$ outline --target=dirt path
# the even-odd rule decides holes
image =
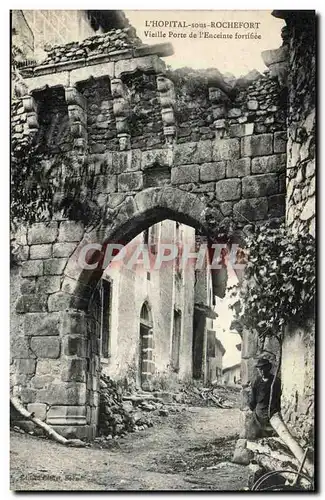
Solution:
[[[109,448],[101,449],[97,443],[86,449],[66,448],[53,442],[27,435],[11,432],[11,489],[16,490],[184,490],[239,490],[247,485],[247,467],[229,463],[239,431],[239,409],[200,408],[192,407],[181,413],[168,416],[161,425],[132,434],[115,442],[110,442]]]

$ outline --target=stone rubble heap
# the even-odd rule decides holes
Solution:
[[[164,400],[158,397],[156,392],[152,394],[142,393],[122,396],[122,391],[114,381],[109,377],[102,374],[100,384],[99,431],[99,435],[107,438],[122,437],[128,433],[139,430],[143,430],[148,427],[152,427],[154,423],[152,417],[164,417],[169,415],[169,412],[181,411],[180,407],[170,406],[167,410]]]
[[[122,50],[131,49],[142,45],[141,41],[136,35],[135,29],[131,27],[128,27],[123,29],[113,29],[103,34],[92,36],[80,42],[71,42],[65,45],[45,46],[45,50],[48,55],[41,65],[46,65],[55,64],[88,57],[114,53],[114,52]]]
[[[240,401],[241,387],[217,385],[210,388],[198,388],[194,386],[183,390],[181,401],[185,404],[196,406],[215,406],[221,408],[238,408],[240,405]]]

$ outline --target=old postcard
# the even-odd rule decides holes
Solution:
[[[17,491],[129,490],[174,491],[309,491],[316,490],[314,424],[316,250],[315,239],[315,157],[316,15],[314,10],[234,11],[12,10],[11,15],[11,335],[10,370],[11,489]]]

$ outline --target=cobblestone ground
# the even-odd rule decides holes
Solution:
[[[169,416],[157,426],[129,435],[102,448],[97,443],[88,448],[66,448],[54,442],[15,432],[11,432],[11,490],[23,490],[160,490],[242,490],[247,484],[248,471],[246,467],[230,463],[234,447],[239,431],[239,409],[226,409],[190,407],[181,413]]]

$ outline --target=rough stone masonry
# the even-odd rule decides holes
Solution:
[[[221,224],[240,231],[250,224],[271,219],[277,224],[285,215],[287,131],[287,101],[281,62],[281,71],[276,72],[273,67],[263,75],[253,71],[244,78],[226,82],[217,70],[204,74],[204,84],[188,85],[167,69],[161,57],[173,52],[169,43],[145,47],[126,30],[117,30],[76,44],[53,48],[44,64],[23,70],[24,81],[12,106],[13,138],[23,141],[30,134],[46,140],[52,160],[62,149],[74,160],[75,176],[79,175],[85,158],[94,180],[93,188],[86,195],[100,209],[101,219],[95,228],[64,218],[58,210],[50,220],[20,228],[15,235],[14,244],[19,265],[12,270],[11,345],[12,390],[32,412],[68,436],[90,437],[96,434],[99,399],[99,339],[86,307],[99,274],[80,269],[77,260],[78,252],[88,242],[103,244],[104,240],[129,242],[138,232],[167,216],[205,230],[213,238]],[[121,38],[124,42],[112,50],[112,45]]]

